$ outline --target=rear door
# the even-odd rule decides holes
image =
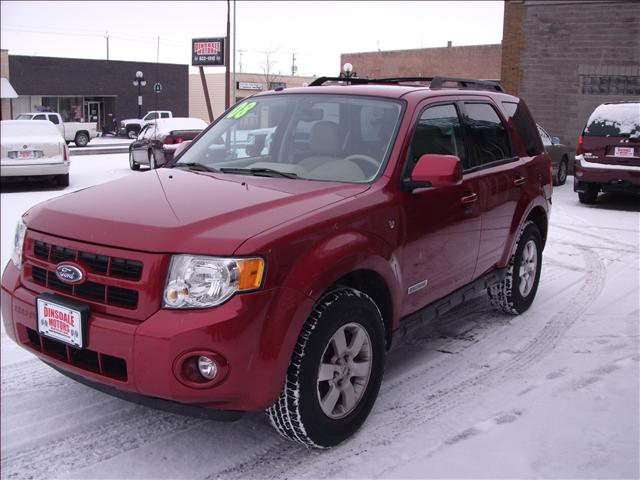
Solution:
[[[477,206],[482,212],[482,225],[477,263],[473,278],[477,278],[495,267],[501,258],[506,246],[517,206],[523,194],[523,189],[526,185],[526,177],[523,163],[517,155],[511,141],[505,121],[499,108],[487,97],[466,97],[459,103],[463,114],[464,132],[469,155],[466,163],[464,177],[466,181],[473,182],[478,197]]]
[[[478,204],[479,182],[475,178],[466,176],[460,185],[419,189],[403,196],[403,216],[404,246],[402,263],[405,299],[402,314],[407,315],[463,286],[471,280],[475,267],[480,242],[481,210]],[[421,155],[431,153],[436,154],[457,155],[465,164],[466,156],[459,110],[453,97],[441,98],[436,101],[425,102],[417,109],[413,136],[403,176],[408,177]]]

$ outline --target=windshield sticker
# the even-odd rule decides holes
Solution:
[[[229,113],[226,118],[235,119],[240,119],[253,109],[257,104],[256,102],[247,102],[249,103],[244,103],[238,106]]]

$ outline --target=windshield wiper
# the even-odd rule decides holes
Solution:
[[[239,174],[250,174],[256,176],[268,176],[272,177],[274,176],[288,178],[292,179],[298,177],[295,173],[291,173],[279,171],[274,169],[266,168],[221,168],[220,171],[224,173]]]
[[[171,168],[178,168],[183,167],[187,168],[191,170],[200,171],[214,172],[218,172],[218,170],[199,163],[192,162],[190,163],[177,163]]]

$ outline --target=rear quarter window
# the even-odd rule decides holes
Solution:
[[[539,132],[533,119],[525,103],[521,99],[518,103],[514,102],[502,102],[502,105],[509,117],[509,121],[512,121],[528,156],[533,156],[541,154],[544,148],[540,136]]]
[[[640,136],[640,103],[621,103],[619,104],[604,104],[597,107],[588,120],[583,133],[584,136],[613,136],[617,137],[624,136],[629,136],[636,137]]]

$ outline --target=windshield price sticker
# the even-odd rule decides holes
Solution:
[[[82,312],[38,298],[37,301],[37,309],[38,329],[39,333],[47,337],[64,342],[71,345],[82,348],[83,346],[82,323]]]
[[[241,119],[258,104],[255,102],[249,102],[241,104],[234,109],[229,113],[226,118],[233,119]]]

